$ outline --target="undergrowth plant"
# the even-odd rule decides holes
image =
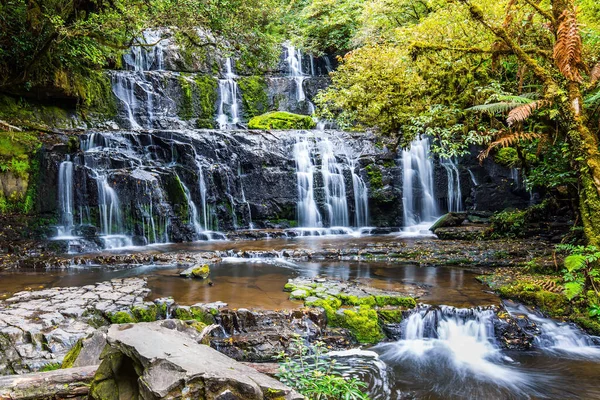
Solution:
[[[283,352],[279,354],[279,371],[276,376],[283,383],[293,388],[310,399],[319,400],[369,400],[369,396],[361,391],[366,388],[366,384],[354,378],[348,378],[340,375],[334,371],[335,361],[326,356],[326,346],[321,342],[317,342],[308,347],[301,337],[296,337],[289,349],[289,354]]]
[[[596,246],[589,245],[587,246],[577,246],[569,244],[557,245],[557,250],[570,253],[564,260],[563,278],[565,282],[565,294],[568,299],[572,300],[584,294],[586,290],[591,289],[592,295],[592,299],[587,298],[590,303],[588,310],[590,316],[600,318],[599,292],[598,289],[600,282],[600,270],[598,267],[598,260],[600,260],[600,252]]]

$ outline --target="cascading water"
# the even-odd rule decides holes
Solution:
[[[318,142],[321,158],[321,173],[322,173],[326,207],[329,220],[329,227],[337,226],[346,227],[350,225],[346,189],[344,180],[343,167],[336,159],[333,148],[333,145],[329,139],[325,138]]]
[[[71,161],[69,156],[67,156],[67,160],[62,162],[59,167],[58,188],[59,197],[58,202],[60,210],[60,220],[61,224],[58,228],[58,238],[63,238],[72,236],[73,225],[74,221],[74,207],[73,184],[73,162]]]
[[[239,88],[235,79],[238,78],[233,71],[232,61],[231,58],[227,58],[225,65],[225,70],[224,79],[219,79],[219,102],[217,120],[220,129],[226,129],[235,128],[240,121],[239,112],[239,103],[238,96]]]
[[[401,324],[402,338],[397,342],[378,345],[375,349],[383,360],[393,365],[410,366],[404,379],[420,382],[420,387],[424,387],[438,396],[450,393],[464,392],[459,398],[506,398],[507,393],[520,393],[526,390],[531,390],[533,383],[528,376],[522,373],[511,359],[503,355],[496,343],[494,335],[494,322],[495,314],[492,309],[461,309],[445,306],[434,308],[426,306],[418,308]]]
[[[504,304],[507,311],[512,315],[521,318],[526,318],[534,323],[539,332],[535,335],[535,347],[552,353],[556,353],[562,357],[589,358],[600,359],[600,346],[587,334],[572,324],[567,322],[560,322],[544,317],[538,313],[520,304],[509,302],[508,301]]]
[[[409,148],[402,151],[402,158],[401,162],[403,177],[403,200],[404,233],[413,234],[423,232],[429,233],[428,229],[439,215],[438,207],[435,200],[434,195],[433,162],[430,156],[430,146],[428,138],[414,139]]]
[[[155,89],[146,76],[146,71],[159,71],[164,69],[164,50],[162,46],[161,31],[145,30],[139,40],[139,45],[132,46],[129,52],[122,57],[127,71],[111,71],[112,91],[125,111],[129,129],[138,130],[145,128],[153,129],[154,118],[154,95]],[[142,105],[145,110],[141,112]]]
[[[298,201],[297,205],[299,226],[305,228],[313,228],[303,230],[302,234],[320,235],[336,233],[349,234],[355,233],[350,227],[352,218],[355,227],[362,228],[368,226],[368,188],[364,181],[359,174],[358,156],[353,153],[337,136],[330,137],[322,133],[315,133],[310,139],[299,135],[294,146],[294,157],[296,164],[296,169],[298,193]],[[347,176],[352,178],[352,193],[354,201],[354,214],[351,215],[346,180]],[[322,212],[317,203],[315,192],[322,190],[323,195]],[[319,182],[323,185],[315,188],[315,182]],[[321,229],[326,225],[329,229]]]
[[[462,194],[460,180],[460,176],[456,160],[450,159],[441,159],[440,164],[446,169],[448,182],[447,203],[448,212],[458,212],[463,211]]]
[[[246,198],[244,189],[242,173],[241,168],[241,167],[238,163],[238,178],[240,182],[240,189],[242,197],[242,202],[245,204],[248,211],[249,229],[254,229],[254,226],[252,220],[252,215],[251,208],[250,204]]]
[[[301,51],[296,49],[292,44],[286,42],[285,46],[286,50],[286,61],[288,66],[289,72],[290,77],[295,81],[296,85],[296,100],[299,102],[305,101],[306,98],[303,86],[303,83],[306,77],[302,69],[302,55]]]
[[[296,169],[298,196],[298,200],[297,209],[299,226],[304,227],[322,227],[322,219],[315,200],[314,189],[314,173],[315,167],[312,160],[311,153],[311,147],[307,139],[299,137],[294,146],[294,157],[296,164]]]

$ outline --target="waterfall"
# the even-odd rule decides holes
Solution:
[[[467,169],[471,178],[471,180],[474,186],[478,186],[478,183],[474,174],[471,169]]]
[[[117,99],[120,101],[126,112],[129,125],[129,128],[133,130],[139,130],[141,127],[134,117],[138,107],[138,102],[134,91],[137,80],[136,76],[126,72],[115,72],[111,75],[112,85],[112,90]]]
[[[348,199],[349,194],[346,183],[346,176],[352,177],[352,192],[354,200],[354,226],[359,228],[368,226],[368,189],[366,184],[359,174],[360,170],[358,163],[359,155],[354,154],[344,143],[343,139],[339,137],[333,137],[334,141],[324,134],[317,134],[312,138],[314,143],[305,137],[298,137],[294,147],[294,158],[296,165],[296,169],[298,193],[298,201],[297,205],[299,226],[310,228],[322,228],[324,224],[329,227],[346,228],[351,227],[350,209]],[[316,202],[315,191],[322,189],[323,196],[324,216],[320,212]],[[320,176],[322,180],[322,187],[315,188],[315,179]],[[334,231],[348,233],[352,229],[337,229]],[[330,233],[332,232],[320,230],[317,234]]]
[[[545,351],[558,354],[563,357],[588,358],[600,359],[600,347],[596,345],[591,337],[573,324],[566,322],[560,322],[544,317],[540,314],[520,304],[510,302],[506,301],[504,306],[510,314],[519,318],[525,318],[534,323],[539,332],[535,337],[535,346]]]
[[[98,204],[100,219],[100,229],[104,243],[106,248],[114,248],[118,247],[131,246],[132,242],[130,237],[123,234],[123,224],[118,196],[116,192],[108,183],[108,179],[107,175],[97,175],[96,179],[98,190]]]
[[[254,229],[254,226],[252,222],[252,215],[251,208],[250,204],[246,198],[244,189],[242,173],[240,164],[238,164],[238,178],[240,182],[240,187],[242,198],[242,202],[247,205],[246,206],[248,211],[249,225],[249,229]]]
[[[511,178],[513,181],[516,188],[519,189],[521,185],[520,178],[520,172],[518,168],[511,168],[510,173]]]
[[[154,113],[154,88],[147,78],[145,71],[164,70],[164,51],[161,39],[162,31],[145,30],[139,40],[143,45],[132,46],[129,52],[122,55],[127,71],[115,71],[111,72],[112,92],[119,101],[125,112],[130,129],[137,130],[144,128],[153,129]],[[141,122],[139,113],[143,115],[147,120]],[[143,93],[145,98],[141,102],[138,96]],[[144,111],[140,113],[140,109],[143,105]]]
[[[189,212],[189,223],[198,237],[202,233],[203,229],[199,221],[198,209],[192,199],[191,194],[189,189],[182,180],[178,177],[184,191]]]
[[[296,164],[296,169],[298,196],[298,200],[297,209],[299,226],[304,227],[322,227],[322,219],[316,204],[314,193],[314,166],[311,155],[311,147],[307,139],[299,137],[294,146],[294,157]]]
[[[321,171],[325,195],[325,201],[330,227],[339,226],[345,227],[349,226],[349,216],[346,191],[343,172],[343,166],[337,162],[333,149],[333,145],[329,139],[323,138],[319,143],[319,148],[321,156]]]
[[[441,159],[441,165],[446,169],[448,182],[447,203],[448,212],[458,212],[463,211],[462,196],[459,171],[457,165],[457,161],[452,159]]]
[[[61,226],[58,227],[58,237],[67,237],[72,236],[72,232],[74,219],[73,172],[73,163],[68,155],[66,161],[61,162],[59,167],[58,184],[58,192],[59,196],[58,200],[60,213],[60,220]]]
[[[305,100],[305,93],[303,87],[303,82],[305,78],[302,68],[302,55],[301,51],[296,49],[292,44],[286,42],[285,46],[286,50],[286,62],[288,66],[289,76],[292,77],[296,84],[296,101],[301,102]]]
[[[403,181],[403,209],[404,223],[405,227],[415,226],[419,224],[426,224],[430,225],[436,219],[439,214],[437,205],[434,196],[433,161],[430,156],[430,146],[428,138],[414,139],[409,148],[402,151]],[[412,189],[419,188],[416,192]]]
[[[401,361],[417,370],[434,371],[432,376],[450,375],[449,381],[455,384],[468,378],[494,385],[510,388],[517,391],[530,384],[527,377],[516,369],[509,358],[502,355],[494,337],[494,324],[495,314],[493,310],[461,309],[445,306],[434,308],[426,306],[417,309],[401,323],[402,338],[394,343],[380,345],[375,348],[384,353],[380,357],[385,360]]]
[[[225,79],[219,79],[219,102],[217,120],[220,129],[229,129],[236,126],[240,121],[239,114],[239,104],[238,95],[239,89],[235,78],[237,78],[233,71],[232,62],[231,58],[227,58],[225,65]]]

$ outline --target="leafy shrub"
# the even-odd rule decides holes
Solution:
[[[318,400],[336,400],[340,399],[355,400],[368,400],[369,396],[361,391],[367,385],[354,378],[346,378],[336,373],[333,369],[336,360],[327,359],[325,345],[318,341],[310,347],[304,344],[302,338],[296,337],[290,347],[291,355],[287,355],[282,352],[279,356],[279,371],[276,376],[283,383],[293,388],[308,398]]]

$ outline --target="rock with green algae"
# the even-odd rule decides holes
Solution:
[[[283,289],[290,292],[290,298],[297,299],[303,299],[305,306],[322,308],[325,312],[328,326],[347,329],[358,342],[368,344],[376,343],[385,338],[382,327],[386,324],[393,324],[402,321],[402,311],[416,307],[416,302],[414,298],[398,292],[385,291],[369,287],[358,282],[337,281],[318,278],[313,279],[305,278],[290,279]]]
[[[180,276],[186,277],[188,278],[207,279],[210,273],[210,268],[208,264],[203,264],[201,265],[196,265],[189,268],[180,273]]]
[[[272,129],[276,130],[297,129],[313,129],[316,125],[315,121],[310,116],[302,115],[281,111],[273,111],[275,112],[270,112],[254,117],[250,120],[248,125],[249,129],[254,129],[267,130]]]

